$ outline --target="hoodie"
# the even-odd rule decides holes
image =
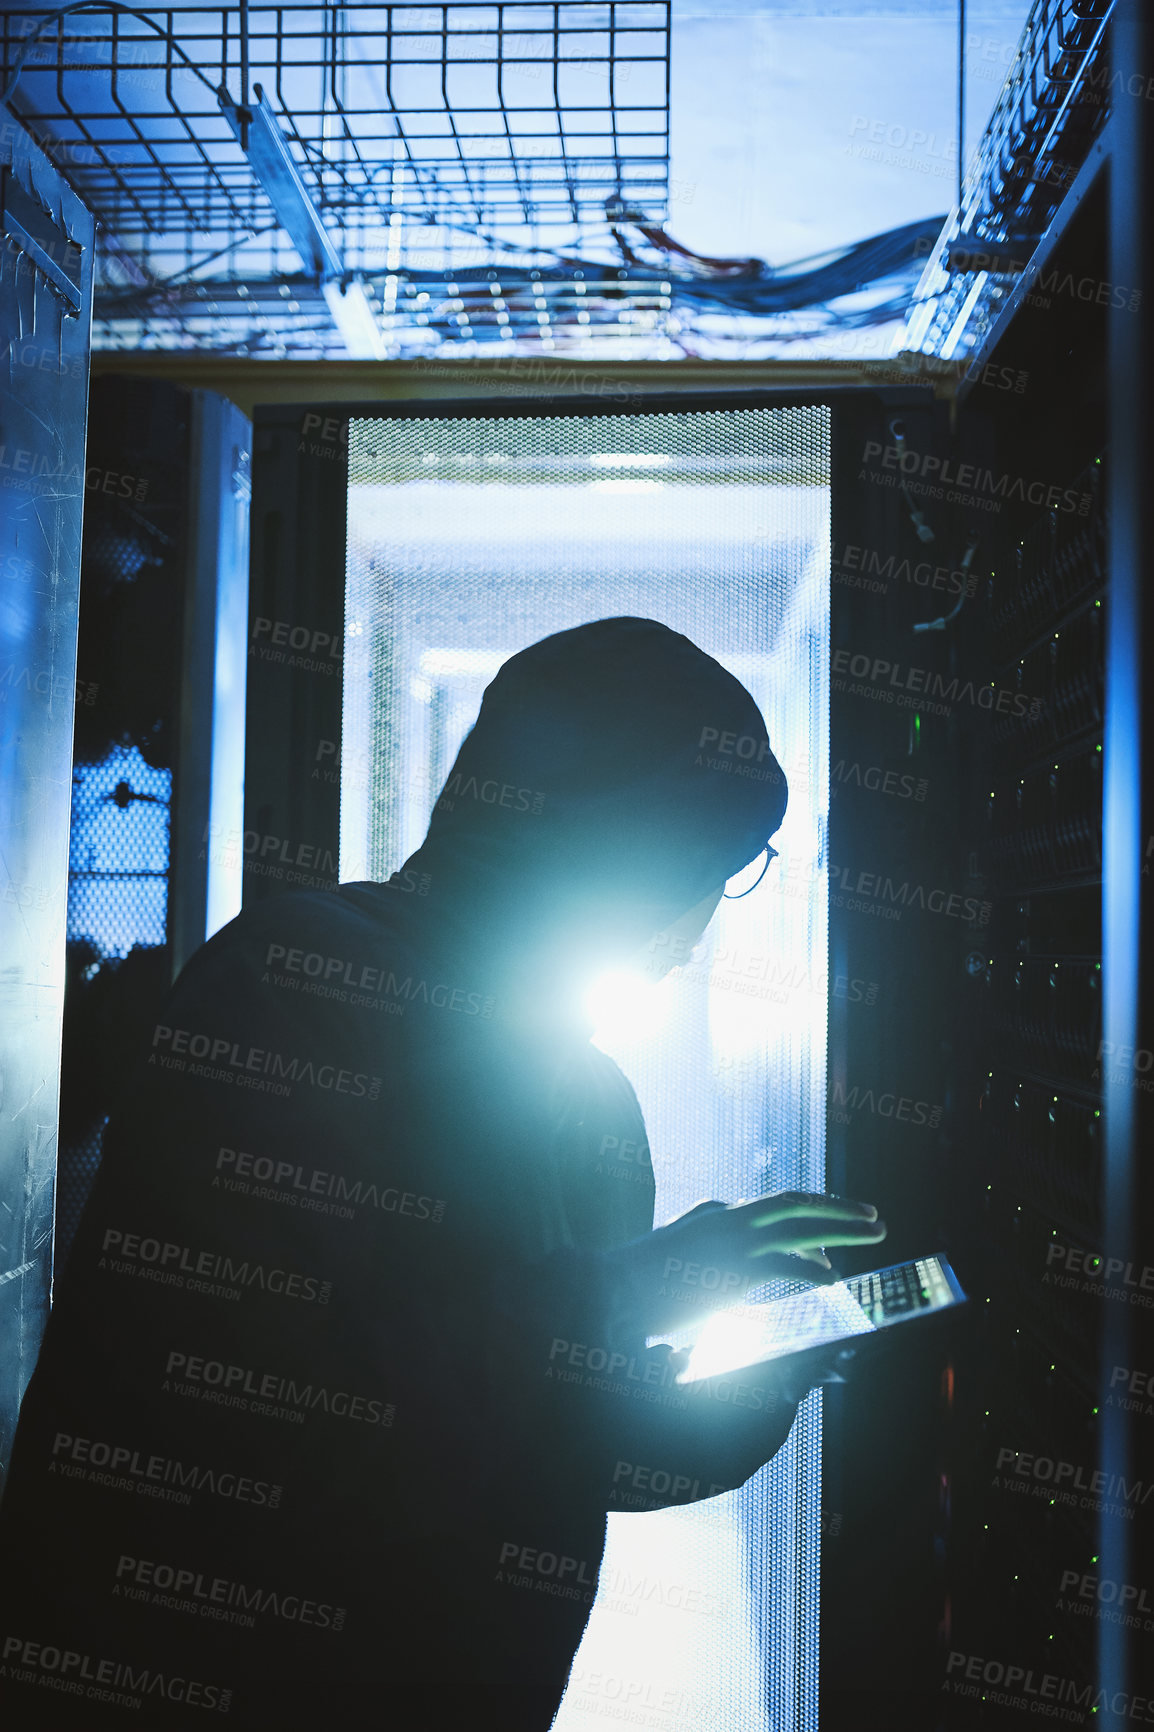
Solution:
[[[247,910],[194,955],[172,990],[104,1140],[103,1157],[25,1399],[0,1516],[0,1698],[15,1725],[185,1728],[226,1716],[232,1728],[500,1726],[504,1732],[546,1732],[596,1592],[608,1510],[691,1501],[738,1484],[761,1463],[727,1447],[717,1412],[692,1413],[663,1356],[631,1332],[626,1249],[653,1229],[654,1186],[643,1119],[630,1083],[591,1043],[580,991],[592,974],[623,961],[756,856],[782,819],[786,787],[755,704],[739,682],[685,638],[652,621],[615,618],[556,634],[510,658],[491,684],[438,800],[424,844],[388,881],[274,896]],[[629,1500],[620,1488],[619,1462],[649,1463],[666,1494]]]

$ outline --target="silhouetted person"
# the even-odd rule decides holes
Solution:
[[[476,1729],[546,1732],[592,1604],[618,1462],[646,1464],[668,1494],[649,1503],[688,1502],[741,1484],[781,1446],[815,1366],[791,1369],[745,1406],[707,1388],[690,1399],[673,1381],[670,1352],[644,1343],[685,1319],[663,1276],[671,1255],[755,1277],[827,1273],[819,1245],[876,1241],[885,1232],[866,1205],[791,1196],[730,1209],[709,1203],[654,1234],[652,1172],[638,1165],[625,1183],[607,1150],[647,1147],[640,1107],[618,1067],[590,1044],[582,985],[674,928],[687,940],[703,929],[727,879],[756,857],[781,822],[787,792],[750,694],[688,640],[651,621],[616,618],[557,634],[508,660],[489,688],[420,849],[390,881],[270,897],[247,910],[194,955],[172,991],[115,1121],[24,1405],[0,1521],[0,1698],[8,1726]],[[700,743],[729,733],[756,741],[761,778],[722,775]]]

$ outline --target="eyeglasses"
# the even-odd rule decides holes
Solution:
[[[752,893],[761,883],[772,859],[778,857],[778,852],[767,843],[765,847],[766,861],[757,879],[746,891],[732,896],[723,891],[723,899],[730,900],[739,900]]]

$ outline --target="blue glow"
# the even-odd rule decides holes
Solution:
[[[792,795],[764,882],[744,900],[724,903],[692,956],[647,994],[660,1028],[642,1031],[633,1016],[604,1020],[597,1043],[621,1064],[644,1108],[657,1183],[656,1222],[667,1221],[707,1196],[730,1202],[768,1190],[825,1188],[829,590],[829,411],[805,409],[519,420],[351,421],[340,850],[341,878],[387,875],[421,842],[435,800],[488,681],[511,652],[551,632],[609,614],[640,613],[686,633],[743,681],[760,705]],[[778,1457],[738,1492],[673,1511],[611,1515],[598,1595],[555,1729],[572,1732],[636,1713],[672,1732],[815,1732],[817,1723],[820,1449],[820,1395],[810,1396]],[[485,463],[487,442],[504,462],[502,485],[454,479]]]
[[[73,771],[68,918],[68,940],[86,938],[106,956],[125,957],[134,945],[160,946],[166,941],[171,771],[151,768],[135,747],[115,746],[98,765],[77,765]],[[115,791],[123,785],[133,796],[121,808]]]

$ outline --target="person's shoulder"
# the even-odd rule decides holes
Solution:
[[[404,947],[404,903],[391,885],[365,881],[344,883],[331,888],[289,890],[268,896],[245,907],[202,945],[182,970],[178,983],[191,985],[206,977],[236,970],[280,968],[310,978],[338,972],[337,962],[353,965],[382,946]]]
[[[566,1094],[572,1099],[578,1099],[589,1111],[598,1113],[619,1112],[641,1113],[638,1098],[631,1082],[617,1061],[590,1041],[575,1043],[566,1056],[566,1061],[559,1080]]]

